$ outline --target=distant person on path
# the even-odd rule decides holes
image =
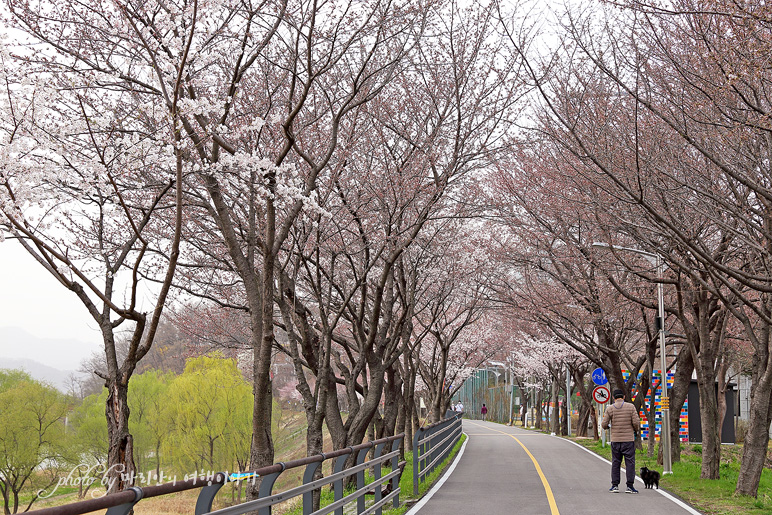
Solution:
[[[487,405],[483,404],[481,410],[482,420],[484,421],[486,420],[486,416],[488,411],[486,406]]]
[[[626,493],[635,494],[639,492],[634,488],[635,472],[635,431],[640,431],[640,419],[634,404],[624,402],[624,392],[620,389],[615,389],[613,393],[614,402],[606,409],[602,423],[603,429],[611,429],[610,436],[612,455],[611,484],[610,493],[619,493],[620,467],[623,455],[625,459],[627,489]]]
[[[459,401],[456,407],[456,411],[463,413],[464,409],[464,407],[461,401]]]

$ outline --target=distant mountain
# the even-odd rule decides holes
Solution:
[[[27,372],[32,378],[49,384],[66,393],[68,390],[68,380],[72,374],[81,375],[81,374],[72,370],[60,370],[43,364],[31,359],[9,359],[3,357],[0,361],[0,368],[11,369],[21,369]]]
[[[51,368],[61,370],[77,370],[83,360],[87,359],[95,352],[102,352],[99,344],[70,339],[41,338],[33,335],[18,327],[0,327],[0,368],[8,368],[5,363],[10,359],[22,360],[29,359]]]

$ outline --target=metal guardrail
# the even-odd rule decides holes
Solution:
[[[249,472],[231,475],[221,472],[207,476],[142,488],[132,487],[120,492],[99,498],[27,512],[36,515],[81,515],[95,511],[107,509],[106,515],[127,515],[143,499],[194,489],[201,488],[194,511],[195,515],[239,515],[257,510],[258,515],[270,515],[272,506],[302,494],[303,515],[324,515],[333,512],[337,515],[343,515],[343,506],[357,500],[357,515],[381,514],[383,507],[391,501],[396,509],[399,505],[399,478],[403,464],[399,464],[399,445],[405,435],[401,434],[334,451],[287,462],[281,462]],[[261,478],[258,499],[211,512],[213,501],[220,488],[229,482],[242,480],[246,478]],[[276,494],[272,494],[273,486],[282,472],[305,465],[302,485]],[[334,502],[313,512],[313,491],[329,484],[333,484]],[[329,459],[335,459],[332,474],[317,480],[313,479],[322,463]],[[344,497],[344,478],[356,474],[357,489]],[[373,469],[374,481],[365,485],[365,469]],[[374,494],[374,504],[365,509],[365,494]],[[390,461],[392,471],[385,476],[381,476],[382,465]],[[346,463],[352,455],[356,456],[354,465],[346,469]],[[364,462],[369,450],[374,450],[373,459]],[[391,451],[383,455],[384,448],[390,444]]]
[[[427,476],[447,457],[462,434],[462,419],[463,413],[448,412],[445,419],[425,427],[419,428],[414,435],[413,446],[413,494],[417,496],[419,492],[419,481],[425,481]]]

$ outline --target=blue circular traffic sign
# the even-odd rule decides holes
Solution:
[[[592,376],[593,381],[597,385],[604,385],[608,383],[606,375],[602,368],[598,367],[593,371]]]

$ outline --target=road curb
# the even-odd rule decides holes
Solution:
[[[440,488],[453,472],[465,450],[465,448],[470,438],[464,431],[463,433],[466,437],[461,447],[455,457],[453,461],[442,476],[428,492],[413,506],[407,511],[405,515],[416,515],[420,510]]]

